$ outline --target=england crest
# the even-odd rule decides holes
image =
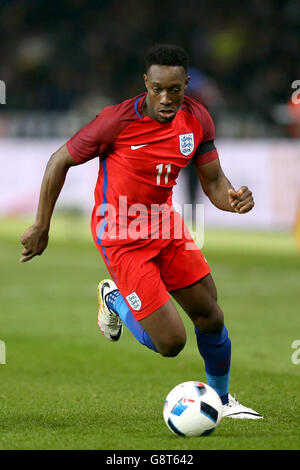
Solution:
[[[188,134],[183,134],[179,135],[180,152],[185,156],[186,156],[190,155],[193,151],[194,149],[194,134],[192,133],[186,133]]]
[[[137,292],[134,292],[125,297],[127,298],[126,299],[133,310],[137,311],[141,309],[142,303],[139,297],[136,293]]]

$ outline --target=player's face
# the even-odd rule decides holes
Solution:
[[[148,93],[143,106],[143,114],[162,123],[166,123],[171,121],[175,118],[176,114],[182,103],[184,98],[184,92],[187,87],[190,77],[186,76],[185,69],[181,66],[152,65],[144,75],[144,80]]]

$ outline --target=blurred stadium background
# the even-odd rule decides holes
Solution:
[[[290,230],[296,225],[300,196],[300,152],[299,148],[300,126],[300,106],[297,91],[300,87],[299,43],[300,9],[298,0],[279,1],[275,0],[240,2],[233,0],[213,2],[188,0],[181,3],[153,0],[121,2],[117,0],[59,0],[55,2],[45,2],[37,0],[1,1],[0,2],[0,47],[1,53],[0,78],[6,85],[6,103],[0,105],[1,170],[0,179],[0,216],[32,214],[36,207],[40,182],[47,159],[68,138],[106,106],[136,95],[144,90],[143,79],[145,50],[155,42],[177,43],[185,47],[189,54],[191,80],[188,93],[198,97],[209,110],[215,120],[218,149],[223,167],[234,185],[247,184],[254,192],[257,207],[252,213],[240,218],[217,211],[207,203],[205,209],[205,226],[235,226]],[[74,209],[88,214],[92,204],[96,162],[91,162],[69,178],[57,208]],[[175,202],[205,201],[197,184],[192,169],[188,168],[182,175],[175,193]],[[293,92],[296,99],[293,104],[291,100]]]
[[[34,218],[41,181],[47,160],[54,151],[107,105],[114,104],[144,91],[143,79],[145,50],[154,43],[163,42],[181,44],[189,52],[191,81],[188,93],[198,97],[209,110],[216,123],[216,141],[224,171],[235,186],[248,185],[253,192],[256,204],[254,210],[243,216],[218,211],[204,197],[189,166],[180,177],[174,196],[175,202],[203,202],[205,206],[205,252],[213,269],[235,346],[233,384],[251,406],[272,416],[248,433],[248,424],[226,423],[217,440],[205,441],[204,448],[297,448],[297,386],[300,366],[291,363],[291,343],[299,337],[300,230],[300,94],[299,32],[300,28],[300,3],[296,0],[209,0],[176,2],[169,0],[58,0],[54,2],[39,0],[0,0],[0,79],[7,93],[0,98],[0,339],[7,343],[7,366],[0,365],[2,407],[0,448],[182,448],[181,441],[166,440],[160,414],[160,399],[184,376],[192,380],[199,363],[192,341],[173,367],[142,349],[127,335],[121,345],[122,357],[99,340],[95,325],[95,285],[107,274],[90,237],[88,220],[93,204],[93,191],[99,165],[95,160],[70,170],[53,219],[51,243],[44,255],[25,265],[20,265],[20,236]],[[103,419],[110,431],[98,441],[99,424]],[[147,405],[138,390],[142,382],[147,390]],[[121,407],[113,416],[109,411],[115,407],[114,396]],[[106,411],[101,410],[101,396],[107,400]],[[134,403],[134,414],[128,406],[129,395]],[[128,390],[127,401],[123,403],[122,392]],[[151,390],[147,388],[149,374],[152,382]],[[100,358],[102,375],[96,366]],[[118,373],[121,360],[122,374]]]

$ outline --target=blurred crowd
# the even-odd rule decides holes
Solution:
[[[291,85],[294,80],[300,79],[299,52],[300,0],[249,0],[242,2],[235,0],[186,0],[179,2],[172,0],[59,0],[53,2],[41,0],[0,0],[0,79],[5,81],[7,89],[7,99],[6,110],[90,110],[134,96],[144,90],[142,75],[144,71],[144,56],[148,46],[162,42],[180,44],[189,52],[191,81],[189,93],[200,98],[216,118],[232,113],[238,116],[250,114],[265,122],[273,123],[280,118],[275,106],[287,104],[292,93]]]

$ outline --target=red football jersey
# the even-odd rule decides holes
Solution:
[[[213,142],[215,135],[213,120],[207,110],[196,100],[186,96],[174,119],[168,123],[162,123],[142,115],[142,104],[147,94],[143,93],[120,104],[107,107],[91,122],[79,130],[67,143],[67,147],[73,159],[78,163],[83,163],[95,157],[100,157],[100,169],[95,189],[95,205],[92,215],[91,226],[95,241],[101,245],[122,244],[152,236],[156,239],[164,217],[170,217],[172,210],[172,189],[175,184],[181,168],[186,167],[192,158],[195,165],[205,164],[219,157]],[[174,215],[171,214],[171,226],[174,226]]]

